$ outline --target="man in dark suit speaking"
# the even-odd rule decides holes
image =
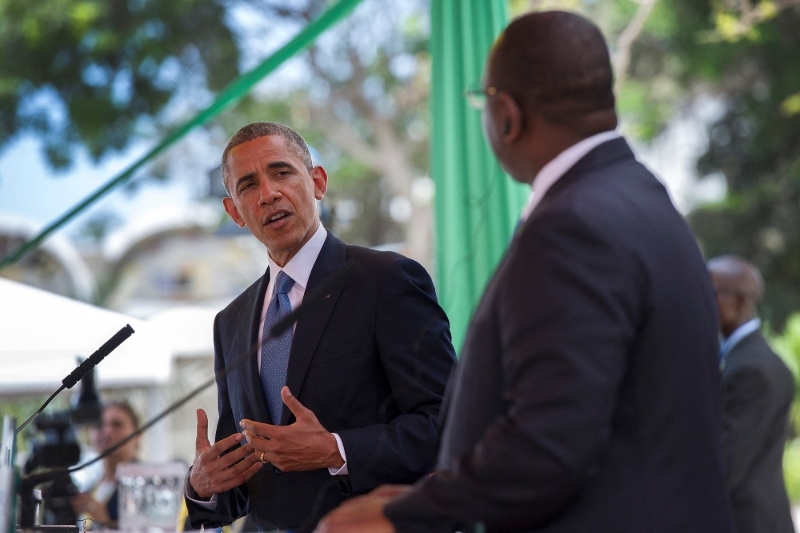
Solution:
[[[226,211],[237,224],[247,228],[268,250],[269,270],[216,317],[214,329],[216,372],[229,372],[217,379],[219,418],[214,446],[207,439],[207,415],[199,409],[196,455],[187,483],[187,501],[193,526],[219,526],[248,513],[261,529],[289,528],[298,533],[311,530],[321,516],[351,495],[368,492],[383,482],[411,483],[433,469],[438,435],[438,413],[445,385],[454,360],[447,318],[438,304],[430,277],[419,264],[400,255],[345,245],[322,227],[315,204],[326,192],[328,178],[322,166],[313,166],[306,143],[295,131],[276,123],[255,123],[244,127],[230,139],[222,158],[223,181],[230,196],[223,200]],[[272,326],[301,303],[306,293],[349,264],[359,272],[355,279],[340,279],[289,331],[275,338],[269,335]],[[257,347],[256,353],[238,368],[231,365],[243,355]]]
[[[515,180],[532,185],[533,193],[517,232],[474,313],[456,371],[448,386],[437,473],[412,487],[388,487],[347,503],[320,523],[323,532],[456,531],[481,523],[490,531],[657,533],[726,533],[731,531],[730,511],[725,496],[721,455],[722,411],[717,361],[716,314],[711,284],[695,240],[661,183],[635,159],[626,141],[618,135],[608,51],[600,31],[586,19],[563,11],[529,14],[512,22],[493,47],[483,82],[485,132],[494,153]]]
[[[794,529],[783,474],[783,457],[795,384],[790,370],[772,350],[760,331],[761,323],[757,315],[757,307],[764,294],[764,281],[757,267],[738,256],[720,256],[708,261],[708,268],[716,294],[720,318],[720,332],[723,337],[720,353],[724,407],[724,441],[725,477],[734,517],[737,533],[792,533]]]

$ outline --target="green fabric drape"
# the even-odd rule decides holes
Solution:
[[[44,229],[36,236],[23,244],[0,261],[0,269],[12,264],[36,247],[55,231],[111,191],[130,180],[141,167],[181,139],[192,130],[239,102],[258,82],[274,71],[286,61],[309,46],[321,34],[350,13],[362,0],[340,0],[319,17],[301,30],[299,34],[252,70],[235,79],[222,90],[211,104],[190,120],[168,134],[154,147],[132,164]]]
[[[527,187],[517,184],[504,174],[483,137],[480,112],[471,108],[463,95],[465,89],[479,85],[487,55],[495,39],[507,22],[505,0],[431,0],[431,47],[433,63],[431,111],[432,115],[431,168],[436,190],[437,284],[442,304],[450,320],[454,346],[460,350],[469,320],[488,279],[507,246],[529,191]]]

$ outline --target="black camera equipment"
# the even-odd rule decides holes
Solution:
[[[64,468],[74,466],[80,459],[81,451],[73,425],[96,425],[100,422],[102,408],[95,385],[94,368],[81,379],[80,393],[76,396],[77,400],[69,410],[61,411],[49,415],[45,414],[36,418],[33,423],[36,430],[36,436],[32,441],[29,455],[23,469],[25,476],[43,468]],[[77,518],[70,504],[70,498],[80,492],[68,475],[55,478],[50,485],[42,490],[44,510],[43,524],[73,524]]]
[[[57,391],[51,395],[37,411],[17,429],[17,434],[33,421],[38,433],[33,439],[30,453],[23,470],[24,475],[20,481],[20,526],[24,529],[35,528],[35,507],[32,490],[47,481],[51,484],[42,490],[45,524],[75,524],[76,517],[70,505],[70,498],[79,492],[68,475],[62,475],[80,460],[80,450],[72,424],[95,424],[100,420],[101,406],[94,382],[94,367],[135,332],[130,325],[126,325],[66,377]],[[54,397],[65,388],[72,388],[78,381],[82,382],[78,399],[69,410],[43,416],[39,416]]]

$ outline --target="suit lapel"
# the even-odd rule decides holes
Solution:
[[[331,290],[330,297],[326,295],[314,305],[313,311],[297,323],[295,328],[288,366],[286,383],[293,395],[299,397],[307,371],[328,321],[344,285],[344,282]],[[305,291],[306,296],[315,289],[317,285],[331,274],[344,267],[346,262],[346,245],[341,241],[328,232],[325,242],[313,267]],[[284,404],[281,419],[282,426],[288,423],[291,413]]]
[[[252,294],[248,306],[241,311],[239,315],[237,337],[239,341],[239,353],[243,353],[247,350],[252,351],[252,355],[242,366],[243,387],[252,411],[253,420],[272,423],[263,393],[258,367],[258,357],[257,353],[260,319],[267,287],[269,283],[270,274],[268,269],[256,287],[256,292]]]

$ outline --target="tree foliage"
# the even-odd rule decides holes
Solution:
[[[708,147],[697,163],[701,177],[721,173],[727,182],[727,195],[722,201],[696,209],[690,216],[690,221],[709,257],[731,252],[753,260],[761,269],[768,284],[763,313],[777,327],[781,327],[790,313],[800,309],[800,288],[797,283],[800,261],[800,114],[792,112],[791,102],[800,88],[800,8],[786,9],[746,29],[740,23],[732,24],[731,17],[707,4],[687,0],[674,3],[684,22],[675,40],[678,53],[686,66],[686,80],[713,82],[717,95],[725,104],[724,114],[710,126]]]
[[[55,169],[70,166],[76,146],[84,146],[95,161],[111,150],[123,150],[142,124],[159,125],[161,112],[176,94],[188,96],[197,86],[217,90],[237,74],[239,52],[235,38],[225,23],[226,12],[222,2],[210,0],[182,0],[178,1],[140,0],[116,1],[96,0],[0,0],[0,149],[19,134],[32,133],[41,139],[49,162]]]
[[[414,194],[415,186],[428,172],[428,102],[430,57],[427,51],[427,2],[418,0],[390,6],[379,0],[366,0],[346,19],[323,35],[293,66],[305,74],[287,85],[268,82],[266,89],[248,99],[217,122],[228,135],[243,124],[255,120],[285,121],[300,132],[323,156],[323,162],[332,173],[328,200],[334,212],[333,230],[351,242],[370,246],[405,240],[404,251],[427,266],[431,267],[433,226],[430,199]],[[326,0],[301,0],[293,2],[275,1],[256,4],[263,13],[264,32],[279,24],[293,23],[308,24],[327,4]],[[392,202],[405,204],[410,214],[403,226],[389,216]]]
[[[578,10],[598,22],[609,40],[618,80],[618,104],[627,133],[644,140],[656,138],[668,123],[703,95],[719,103],[723,113],[709,124],[709,143],[697,165],[700,176],[724,176],[729,191],[723,201],[696,209],[689,218],[708,256],[733,252],[748,257],[761,267],[769,284],[763,314],[779,328],[791,310],[800,309],[800,289],[795,282],[800,265],[800,72],[800,0],[612,0],[511,0],[512,13],[553,8]],[[309,22],[330,4],[324,0],[203,0],[110,2],[103,0],[0,0],[0,148],[20,133],[31,132],[41,138],[50,161],[56,167],[69,165],[75,147],[83,145],[96,160],[111,150],[122,150],[143,127],[163,125],[170,103],[192,107],[198,87],[216,90],[236,74],[239,56],[253,55],[241,27],[234,36],[225,21],[242,5],[259,16],[250,29],[263,35]],[[304,75],[283,85],[274,83],[213,124],[226,135],[250,120],[281,119],[295,126],[338,170],[332,182],[332,197],[358,203],[354,212],[371,213],[369,223],[354,219],[351,238],[368,245],[402,237],[386,208],[396,198],[410,203],[412,209],[405,233],[412,255],[424,261],[430,257],[431,206],[415,199],[414,188],[428,169],[428,103],[427,2],[419,0],[401,17],[396,14],[409,5],[367,0],[346,21],[321,38],[299,61]]]
[[[796,284],[800,268],[800,67],[800,0],[655,0],[617,0],[603,3],[584,0],[515,0],[513,4],[530,9],[566,8],[581,11],[599,24],[609,41],[617,73],[617,100],[626,133],[645,141],[657,138],[670,122],[696,112],[700,95],[723,111],[708,121],[708,143],[697,163],[698,177],[722,176],[727,184],[727,195],[719,202],[698,207],[688,218],[708,257],[728,253],[739,254],[753,261],[762,269],[768,286],[762,314],[779,329],[792,311],[800,310],[800,285]],[[633,43],[624,38],[644,10],[651,10]]]

